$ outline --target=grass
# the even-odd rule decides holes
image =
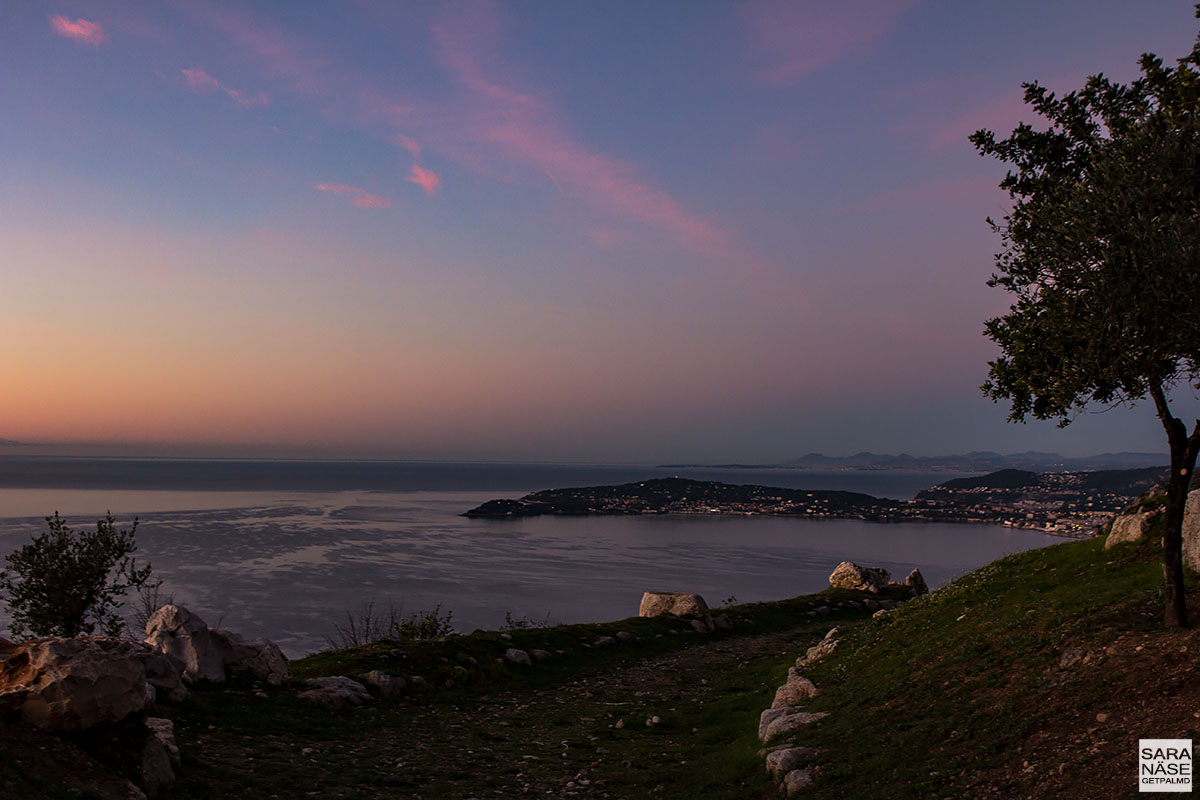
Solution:
[[[167,711],[175,718],[187,769],[185,780],[170,789],[172,798],[289,797],[286,787],[298,785],[320,797],[480,797],[573,792],[592,797],[704,797],[716,800],[759,796],[770,789],[758,754],[757,719],[786,671],[786,660],[822,636],[829,626],[864,616],[867,612],[836,607],[857,593],[832,591],[773,603],[744,604],[722,609],[736,621],[734,631],[709,635],[693,633],[686,622],[667,618],[633,618],[606,623],[482,631],[435,640],[385,641],[313,654],[292,664],[296,680],[331,674],[355,675],[373,669],[424,681],[404,702],[382,702],[336,712],[296,699],[294,690],[200,689],[189,703]],[[555,657],[532,668],[510,664],[501,658],[507,648],[546,650]],[[597,646],[598,638],[632,635],[629,642]],[[816,616],[816,607],[834,605],[829,616]]]
[[[1128,677],[1123,672],[1089,673],[1083,681],[1059,666],[1064,651],[1072,647],[1100,654],[1122,634],[1158,631],[1159,552],[1152,544],[1127,545],[1105,552],[1099,538],[1031,551],[1001,559],[883,617],[848,629],[838,653],[811,668],[809,675],[824,691],[812,702],[812,710],[829,710],[832,715],[806,735],[804,744],[827,748],[834,755],[820,773],[819,786],[835,786],[848,796],[930,797],[951,796],[984,774],[1007,767],[1031,736],[1059,725],[1066,713],[1103,705]]]

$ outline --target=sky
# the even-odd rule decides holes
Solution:
[[[1191,0],[969,3],[952,0],[657,2],[14,2],[0,5],[0,441],[0,452],[544,461],[778,461],[807,453],[1017,451],[1034,449],[1077,455],[1124,450],[1166,452],[1165,437],[1149,403],[1084,415],[1063,430],[1050,423],[1015,424],[978,390],[997,348],[981,334],[984,321],[1008,310],[1005,292],[986,286],[1000,242],[984,220],[1005,215],[1004,165],[978,155],[966,137],[981,126],[1005,133],[1034,114],[1022,104],[1022,82],[1036,80],[1059,92],[1079,88],[1090,73],[1131,80],[1143,51],[1171,59],[1188,53],[1197,32]],[[1187,392],[1177,397],[1184,415],[1198,406]]]

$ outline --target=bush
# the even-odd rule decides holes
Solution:
[[[96,532],[73,532],[57,513],[45,519],[49,529],[6,557],[6,568],[0,572],[0,589],[12,615],[10,629],[13,637],[42,636],[73,637],[98,631],[109,636],[119,636],[126,625],[117,612],[126,589],[147,586],[151,569],[150,564],[139,570],[130,556],[135,550],[136,517],[129,531],[117,529],[111,513],[97,522]]]
[[[386,613],[375,613],[373,603],[366,603],[356,615],[346,612],[346,626],[335,625],[335,637],[325,637],[330,649],[340,649],[355,647],[382,640],[408,641],[440,638],[455,632],[451,622],[452,612],[441,615],[441,603],[430,611],[418,611],[405,616],[400,607],[390,606]]]

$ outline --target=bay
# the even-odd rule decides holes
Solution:
[[[848,490],[899,498],[955,476],[945,473],[683,468],[665,469],[644,465],[459,464],[404,462],[266,462],[47,458],[0,461],[0,552],[9,552],[45,527],[41,518],[57,509],[78,529],[110,509],[123,524],[138,515],[139,558],[150,561],[165,590],[209,621],[251,637],[267,636],[294,657],[325,647],[338,625],[368,602],[409,612],[442,606],[459,630],[500,627],[507,615],[560,624],[634,616],[643,590],[699,591],[714,606],[733,596],[740,602],[779,599],[826,588],[829,573],[842,559],[886,567],[898,578],[919,567],[932,587],[1006,554],[1061,541],[1040,533],[988,525],[923,524],[730,516],[537,517],[512,520],[466,519],[460,513],[494,497],[517,497],[537,489],[625,482],[669,475],[796,488]]]

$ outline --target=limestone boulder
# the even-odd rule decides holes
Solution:
[[[784,734],[789,733],[799,728],[819,721],[828,716],[830,712],[805,712],[793,711],[773,719],[766,727],[761,738],[765,741]]]
[[[186,701],[190,696],[190,692],[183,683],[182,676],[184,664],[172,656],[158,651],[142,642],[138,647],[138,655],[146,671],[147,684],[155,689],[155,701],[177,703]]]
[[[703,598],[699,594],[677,591],[666,592],[645,592],[641,601],[639,612],[639,617],[654,617],[666,614],[687,619],[698,620],[702,623],[703,632],[711,632],[716,629],[711,612]]]
[[[766,767],[775,779],[780,780],[789,772],[797,768],[802,764],[816,757],[820,752],[817,748],[801,747],[787,747],[773,751],[766,756]]]
[[[279,685],[292,677],[287,660],[278,646],[266,639],[247,640],[235,633],[211,628],[197,615],[180,606],[166,605],[156,611],[147,621],[145,642],[159,652],[175,659],[183,665],[182,678],[189,682],[209,681],[219,683],[230,679],[245,678],[263,681],[271,685]]]
[[[532,666],[532,661],[528,653],[523,650],[515,648],[509,648],[505,651],[504,660],[512,664],[524,666]]]
[[[1162,515],[1162,507],[1150,509],[1138,510],[1118,515],[1113,521],[1104,546],[1106,550],[1120,543],[1139,541],[1145,536],[1154,521]]]
[[[146,737],[140,756],[140,776],[142,786],[153,793],[158,792],[165,786],[175,781],[181,772],[180,752],[175,740],[173,722],[164,718],[147,718],[144,723],[150,734]]]
[[[373,670],[359,676],[359,681],[373,693],[384,698],[391,699],[402,697],[405,693],[407,684],[403,677],[387,674],[379,670]]]
[[[914,568],[906,578],[904,583],[910,588],[915,596],[920,596],[928,593],[929,589],[919,569]]]
[[[262,681],[269,685],[279,686],[291,678],[289,662],[279,647],[273,642],[264,638],[246,640],[238,634],[228,631],[218,631],[229,643],[229,654],[225,664],[227,677],[231,679],[243,678]]]
[[[307,689],[299,694],[298,697],[327,706],[335,710],[351,706],[362,706],[373,699],[364,685],[345,676],[328,676],[311,679],[305,682]]]
[[[814,780],[813,777],[813,770],[809,769],[797,769],[787,773],[784,778],[784,789],[787,797],[794,797],[802,795],[812,788]]]
[[[68,732],[85,730],[101,724],[116,722],[143,711],[146,704],[146,672],[133,644],[116,639],[100,637],[65,639],[38,639],[7,647],[0,653],[0,716],[47,730]]]
[[[223,683],[226,679],[225,663],[230,654],[229,644],[226,638],[207,625],[202,618],[183,607],[171,604],[160,608],[147,619],[144,641],[156,650],[176,659],[184,665],[183,678],[189,682],[209,681]]]
[[[820,642],[807,650],[805,655],[799,658],[796,663],[797,668],[802,669],[827,656],[835,650],[839,641],[836,637],[838,630],[836,627],[831,629]]]
[[[891,575],[886,569],[875,567],[864,567],[849,561],[843,561],[834,569],[829,578],[830,587],[877,593],[888,584]]]

